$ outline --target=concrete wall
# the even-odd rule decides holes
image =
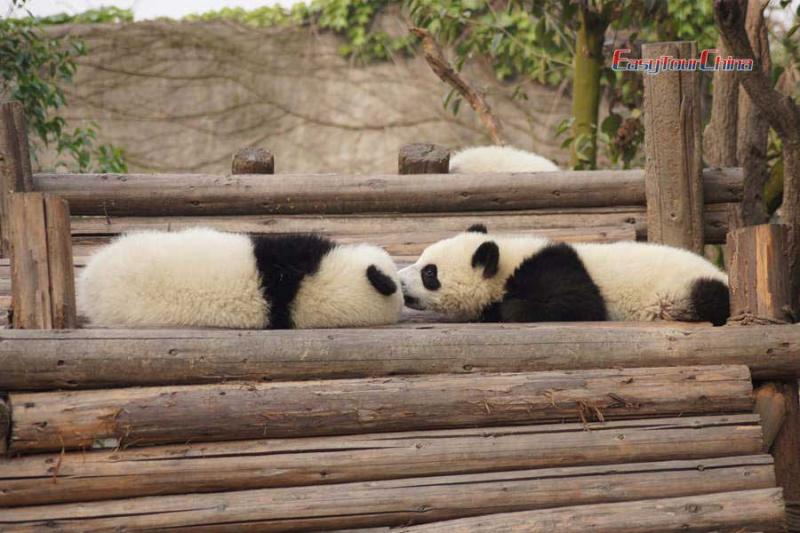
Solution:
[[[407,142],[432,141],[455,148],[487,142],[485,134],[466,103],[456,118],[441,105],[448,90],[420,59],[404,59],[364,66],[351,64],[337,54],[338,39],[330,34],[315,34],[309,27],[260,29],[223,22],[206,23],[146,22],[136,24],[73,26],[53,30],[81,37],[89,47],[89,55],[81,59],[75,83],[66,88],[69,105],[65,115],[72,125],[92,121],[100,127],[101,139],[124,147],[131,171],[158,172],[182,171],[228,173],[232,153],[241,146],[256,145],[271,149],[276,155],[276,172],[394,172],[398,147]],[[512,100],[513,85],[488,94],[512,144],[531,149],[564,163],[567,157],[554,136],[555,125],[569,113],[569,98],[555,90],[530,83],[526,85],[527,100]],[[489,69],[477,67],[467,73],[478,85],[498,90]]]

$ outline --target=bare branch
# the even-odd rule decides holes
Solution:
[[[482,123],[486,128],[494,144],[503,145],[504,143],[501,134],[501,125],[493,114],[489,105],[480,91],[476,89],[453,68],[445,57],[441,47],[427,30],[417,27],[413,27],[408,30],[421,39],[423,54],[428,64],[438,77],[457,91],[465,98],[472,108],[478,115]]]

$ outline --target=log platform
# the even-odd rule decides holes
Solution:
[[[794,512],[800,507],[800,418],[797,389],[800,372],[800,329],[786,293],[789,261],[783,256],[785,230],[773,227],[738,229],[745,177],[740,168],[701,168],[698,88],[692,74],[662,73],[645,91],[647,162],[645,170],[450,175],[446,147],[416,144],[399,150],[398,175],[275,175],[275,154],[252,146],[234,155],[231,176],[32,174],[21,106],[7,102],[0,114],[0,531],[224,531],[517,532],[763,532],[800,531]],[[734,229],[727,252],[735,317],[724,327],[685,323],[459,324],[428,314],[408,313],[400,324],[383,328],[283,331],[81,329],[74,305],[73,280],[95,249],[124,232],[148,229],[175,231],[196,225],[252,234],[320,232],[344,242],[368,241],[383,246],[400,263],[412,261],[427,245],[480,221],[492,232],[535,233],[560,241],[649,240],[693,249],[720,248]],[[690,56],[693,44],[665,45]]]

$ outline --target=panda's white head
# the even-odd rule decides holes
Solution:
[[[398,321],[403,307],[403,299],[396,265],[387,252],[379,247],[367,244],[340,244],[332,248],[322,259],[316,272],[304,278],[292,304],[292,320],[296,328],[364,327],[392,324]]]
[[[399,275],[406,306],[414,309],[435,311],[467,320],[477,319],[486,306],[502,297],[505,277],[501,272],[500,249],[497,242],[489,237],[485,225],[473,225],[465,232],[438,242],[425,249],[416,263],[399,271]]]

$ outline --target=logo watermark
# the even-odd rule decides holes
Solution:
[[[701,52],[699,58],[677,58],[667,55],[649,59],[625,57],[632,51],[628,49],[615,49],[612,58],[612,70],[619,72],[643,72],[647,74],[657,74],[664,71],[679,72],[689,72],[693,71],[710,72],[718,71],[729,72],[748,72],[753,70],[753,60],[720,55],[718,49],[706,49]]]

